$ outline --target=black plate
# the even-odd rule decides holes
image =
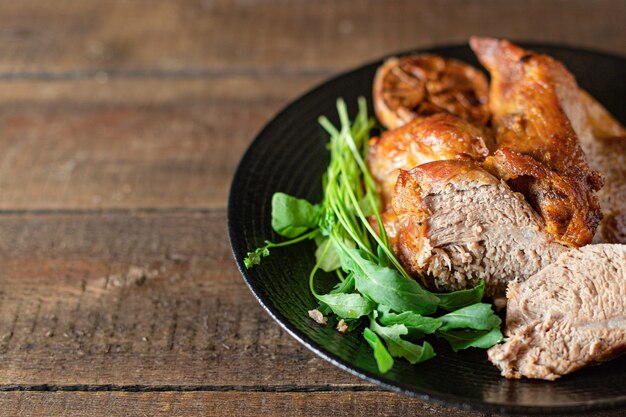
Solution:
[[[230,241],[235,259],[245,280],[256,297],[270,315],[295,338],[318,355],[350,373],[389,389],[446,405],[494,412],[521,413],[575,412],[626,406],[626,358],[580,371],[555,382],[504,379],[487,360],[485,351],[476,349],[455,353],[443,345],[435,345],[438,355],[434,360],[414,366],[400,359],[389,373],[382,375],[378,372],[371,350],[359,334],[339,335],[332,326],[320,327],[308,319],[307,311],[317,305],[308,288],[308,274],[314,263],[314,244],[310,242],[276,250],[257,267],[247,271],[242,261],[247,252],[262,244],[265,239],[280,240],[270,226],[271,195],[278,190],[313,201],[321,199],[321,176],[328,162],[327,137],[317,123],[318,115],[327,115],[337,124],[335,102],[337,97],[345,97],[353,116],[357,97],[363,95],[371,102],[371,85],[379,61],[341,75],[321,85],[288,106],[263,129],[251,145],[240,163],[230,190],[228,216]],[[626,96],[626,59],[601,53],[565,47],[529,44],[528,49],[546,53],[562,61],[576,76],[581,86],[589,91],[621,120],[626,120],[626,107],[622,104]],[[451,46],[426,51],[462,60],[480,67],[468,46]],[[331,286],[331,280],[321,279],[320,285]]]

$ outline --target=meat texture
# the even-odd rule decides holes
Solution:
[[[377,117],[382,124],[390,130],[403,125],[418,117],[442,113],[453,114],[478,125],[486,125],[490,116],[487,104],[488,94],[488,85],[485,76],[475,68],[463,62],[430,54],[420,54],[397,58],[390,58],[378,69],[373,86],[373,102]]]
[[[547,231],[563,242],[573,246],[581,246],[591,242],[601,218],[600,204],[594,193],[602,187],[603,181],[602,175],[589,168],[575,129],[582,130],[589,124],[587,113],[574,78],[561,63],[547,56],[524,50],[506,41],[482,38],[472,38],[470,44],[481,62],[489,71],[492,77],[489,100],[497,145],[503,152],[493,161],[488,161],[486,167],[499,176],[506,179],[512,189],[521,192],[544,219]]]
[[[390,236],[399,259],[403,266],[432,290],[449,291],[474,287],[482,277],[486,284],[486,294],[497,298],[504,295],[507,283],[515,279],[524,280],[534,274],[553,261],[568,248],[555,241],[552,236],[544,231],[545,226],[541,217],[531,208],[522,195],[514,192],[503,182],[497,179],[472,161],[446,160],[432,162],[418,166],[409,171],[401,171],[396,186],[392,204],[396,217],[384,219],[386,231]]]
[[[371,139],[367,161],[371,174],[380,187],[384,207],[391,200],[399,169],[407,170],[424,163],[444,159],[455,159],[472,158],[483,161],[489,154],[489,146],[493,146],[491,135],[482,128],[474,125],[456,116],[446,113],[441,113],[431,116],[418,118],[401,127],[384,132],[380,137]]]
[[[626,245],[599,244],[587,246],[578,250],[570,250],[559,257],[557,261],[524,282],[509,284],[505,336],[505,344],[495,346],[488,351],[489,360],[500,369],[503,376],[510,378],[524,377],[553,380],[589,364],[609,360],[626,349],[626,262]]]
[[[602,173],[605,178],[605,185],[598,193],[603,215],[602,221],[594,238],[594,243],[619,243],[626,244],[626,130],[605,108],[586,92],[581,91],[582,100],[585,104],[589,120],[590,128],[579,132],[582,147],[592,168]]]

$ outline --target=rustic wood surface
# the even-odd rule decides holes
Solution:
[[[341,371],[319,359],[286,335],[263,311],[246,288],[232,260],[226,236],[226,201],[230,179],[243,152],[261,126],[285,104],[330,75],[397,50],[465,41],[471,33],[564,43],[626,54],[625,3],[621,0],[501,1],[267,1],[253,0],[177,1],[0,1],[0,416],[259,415],[347,416],[374,415],[486,416],[445,407],[390,393]],[[621,411],[595,413],[599,416],[619,416]]]

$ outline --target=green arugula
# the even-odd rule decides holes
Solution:
[[[322,178],[323,197],[319,205],[279,192],[272,196],[272,228],[276,233],[289,239],[281,242],[266,241],[264,245],[248,253],[244,261],[248,269],[260,264],[262,259],[270,255],[270,249],[294,244],[311,239],[316,241],[315,264],[309,275],[310,291],[320,303],[318,309],[323,315],[333,314],[347,325],[347,331],[352,331],[367,322],[363,331],[363,337],[372,349],[379,371],[384,373],[390,370],[394,363],[393,357],[402,357],[413,365],[436,356],[433,347],[425,340],[421,345],[413,342],[432,334],[448,341],[454,351],[471,347],[489,348],[503,339],[499,328],[501,321],[488,304],[481,303],[486,285],[482,280],[474,288],[442,294],[431,293],[425,289],[404,270],[392,250],[381,219],[381,202],[376,185],[365,163],[371,131],[375,120],[368,118],[366,101],[360,97],[356,119],[350,121],[345,101],[338,99],[337,104],[340,126],[336,127],[325,117],[320,117],[319,122],[329,135],[330,162]],[[317,294],[315,278],[320,270],[335,275],[339,281],[328,294]]]
[[[335,294],[317,295],[317,299],[327,305],[338,317],[346,319],[346,318],[355,319],[370,314],[376,307],[376,303],[364,297],[357,293],[337,293]]]
[[[473,347],[487,349],[500,342],[504,338],[499,328],[495,328],[490,330],[480,331],[463,329],[461,330],[452,330],[437,332],[437,336],[441,337],[448,341],[455,352],[466,348]]]
[[[306,200],[293,197],[284,193],[278,192],[272,196],[272,227],[279,235],[289,238],[295,238],[310,229],[317,227],[321,213],[321,207],[310,203]]]
[[[477,330],[489,330],[498,327],[501,323],[501,319],[493,311],[490,304],[478,303],[457,310],[437,318],[443,323],[439,330],[444,331],[455,329],[465,328]]]
[[[373,331],[368,328],[365,328],[363,334],[364,338],[373,350],[374,351],[374,355],[378,368],[381,373],[385,373],[389,371],[393,366],[394,362],[393,358],[388,351],[380,339]]]

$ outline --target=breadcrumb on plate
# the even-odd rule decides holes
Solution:
[[[328,320],[319,310],[315,309],[311,310],[309,310],[308,313],[309,317],[319,324],[322,325],[326,325],[328,321]]]

